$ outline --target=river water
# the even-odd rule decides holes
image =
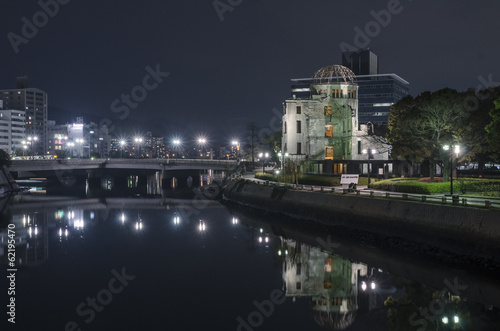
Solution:
[[[192,191],[183,199],[154,195],[127,196],[121,192],[120,196],[56,195],[48,191],[43,194],[19,195],[2,200],[1,251],[3,323],[16,330],[319,330],[325,329],[346,330],[499,330],[500,283],[496,270],[476,270],[470,267],[452,265],[416,254],[386,250],[354,235],[348,235],[326,226],[258,212],[205,199]],[[12,282],[7,280],[9,230],[15,231],[15,294],[5,295]],[[8,303],[15,297],[15,324],[8,322]]]

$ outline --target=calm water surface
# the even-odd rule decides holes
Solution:
[[[15,225],[16,241],[16,323],[13,329],[20,330],[319,330],[325,329],[350,330],[499,330],[498,296],[500,292],[498,278],[419,257],[403,255],[399,252],[388,252],[336,234],[334,229],[312,224],[305,225],[292,220],[245,211],[240,207],[227,207],[217,202],[197,199],[131,198],[78,198],[42,196],[17,196],[5,204],[2,228],[2,273],[7,275],[7,224]],[[2,293],[10,286],[3,276]],[[6,311],[8,300],[4,294],[2,305]]]

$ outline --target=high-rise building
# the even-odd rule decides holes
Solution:
[[[26,145],[25,124],[25,113],[23,110],[3,109],[0,105],[0,149],[2,149],[9,154],[14,153],[17,151],[21,151],[25,148],[32,147]]]
[[[364,50],[357,52],[344,52],[342,55],[342,65],[352,70],[356,76],[361,75],[374,75],[378,74],[378,57],[374,53],[369,50]]]
[[[378,56],[369,50],[363,50],[358,52],[343,52],[342,57],[343,65],[349,68],[356,74],[357,82],[359,89],[359,102],[358,106],[359,122],[364,124],[369,122],[379,125],[387,125],[390,112],[390,107],[396,102],[409,95],[409,83],[394,73],[383,74],[379,74],[378,65]]]
[[[26,114],[25,121],[25,128],[26,136],[32,138],[37,137],[36,142],[33,146],[34,152],[37,155],[45,155],[47,150],[47,129],[48,97],[47,93],[42,90],[35,88],[28,88],[28,77],[17,77],[17,89],[12,89],[0,90],[0,98],[3,102],[3,108],[6,109],[23,110]]]

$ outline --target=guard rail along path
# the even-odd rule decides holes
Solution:
[[[450,197],[439,197],[432,203],[432,196],[401,194],[369,191],[363,194],[358,190],[351,194],[346,193],[346,189],[332,188],[328,191],[320,187],[295,185],[293,186],[257,184],[249,181],[241,180],[237,182],[231,182],[225,187],[223,196],[225,200],[259,209],[282,214],[304,221],[312,221],[364,231],[384,236],[395,236],[411,241],[426,244],[446,251],[469,256],[500,260],[500,211],[497,204],[490,203],[487,209],[483,200],[483,207],[475,207],[468,204],[453,203]]]

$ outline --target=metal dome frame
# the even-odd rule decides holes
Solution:
[[[325,80],[328,82],[336,81],[338,83],[341,78],[345,82],[356,82],[356,77],[352,70],[344,66],[340,65],[329,65],[318,70],[314,73],[313,77],[314,81],[319,83]]]

